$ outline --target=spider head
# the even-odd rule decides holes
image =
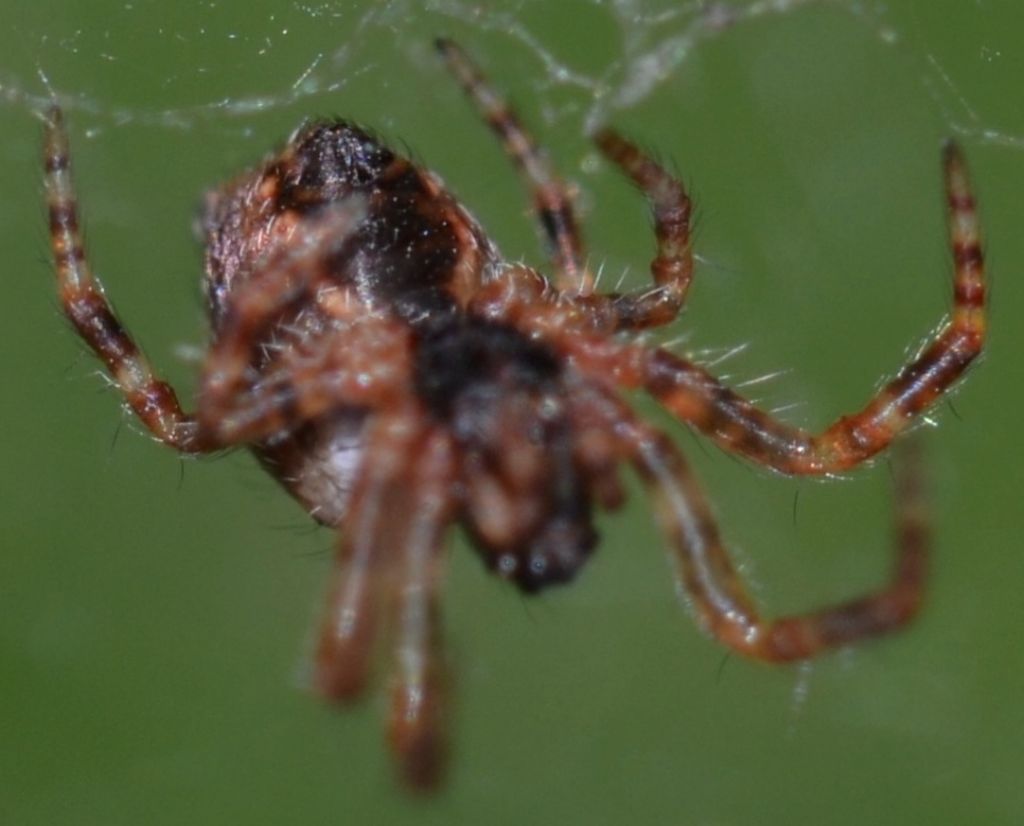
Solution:
[[[592,502],[585,468],[575,442],[563,372],[554,352],[511,328],[493,322],[470,318],[458,324],[448,324],[422,332],[418,347],[416,373],[419,394],[432,414],[449,428],[461,458],[463,518],[488,566],[526,592],[569,581],[584,563],[598,540],[592,521]]]

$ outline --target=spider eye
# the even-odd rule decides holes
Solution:
[[[518,567],[518,559],[512,554],[507,553],[500,556],[497,563],[497,570],[500,576],[504,578],[511,578],[515,573]]]

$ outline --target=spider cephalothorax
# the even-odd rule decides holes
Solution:
[[[570,197],[516,117],[454,43],[437,42],[445,61],[520,167],[553,255],[554,280],[504,259],[474,219],[430,172],[418,168],[365,131],[341,120],[307,124],[263,164],[208,195],[200,228],[205,244],[211,334],[194,415],[183,413],[172,389],[158,379],[110,308],[82,250],[64,126],[57,106],[48,113],[45,160],[52,243],[62,303],[74,326],[109,368],[130,407],[157,439],[189,455],[245,444],[318,521],[339,528],[336,563],[314,659],[314,686],[332,699],[351,698],[364,688],[381,611],[392,612],[394,672],[390,736],[406,777],[417,788],[434,785],[443,765],[446,699],[438,598],[443,541],[451,524],[462,524],[488,567],[528,592],[573,578],[596,544],[593,513],[622,504],[618,466],[632,464],[650,490],[698,621],[708,633],[746,656],[772,661],[793,660],[904,625],[919,608],[928,559],[917,476],[904,470],[897,486],[897,558],[891,582],[875,593],[841,605],[776,620],[762,618],[726,552],[705,498],[670,439],[637,417],[619,397],[620,388],[646,390],[670,412],[726,449],[784,473],[822,475],[850,468],[878,453],[954,383],[982,348],[986,326],[983,262],[975,207],[961,153],[948,143],[943,158],[954,272],[952,314],[926,346],[860,410],[816,434],[786,425],[725,386],[703,367],[620,334],[664,324],[678,314],[691,280],[690,201],[681,184],[627,140],[607,129],[594,135],[598,148],[642,189],[651,203],[657,247],[651,268],[655,288],[635,293],[597,294],[586,265]]]

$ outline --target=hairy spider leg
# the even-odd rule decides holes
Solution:
[[[947,142],[943,154],[949,234],[954,264],[952,315],[914,359],[910,360],[858,413],[841,417],[821,433],[813,434],[781,422],[725,386],[706,371],[662,349],[649,350],[638,380],[643,386],[672,413],[701,430],[725,448],[785,473],[816,475],[840,471],[859,464],[887,447],[896,435],[939,398],[960,377],[982,349],[986,335],[986,289],[980,225],[964,159],[955,143]]]
[[[655,288],[635,293],[593,296],[610,302],[616,330],[648,328],[663,325],[675,319],[684,303],[692,279],[694,267],[691,234],[691,202],[681,182],[664,170],[660,165],[631,142],[610,129],[602,129],[594,135],[595,143],[606,158],[617,165],[647,197],[652,209],[657,247],[656,255],[650,266]]]
[[[517,115],[507,103],[490,85],[480,70],[457,44],[447,38],[438,38],[435,44],[447,66],[488,124],[501,140],[507,154],[513,159],[531,193],[539,223],[551,249],[556,270],[556,280],[559,287],[575,294],[587,294],[593,289],[593,278],[583,263],[583,241],[570,197],[564,184],[551,168],[543,151],[522,125]]]
[[[925,346],[856,414],[843,416],[818,434],[782,422],[726,386],[708,371],[664,349],[608,340],[588,329],[584,313],[575,312],[564,298],[530,307],[529,279],[521,277],[498,298],[482,290],[480,304],[487,299],[523,328],[550,336],[588,374],[612,379],[624,387],[645,389],[674,415],[711,438],[723,448],[784,473],[794,475],[819,475],[840,472],[862,463],[885,448],[960,378],[982,349],[986,335],[985,282],[980,226],[964,160],[958,148],[950,141],[943,153],[950,240],[954,262],[952,314]]]
[[[654,501],[656,514],[671,545],[680,590],[690,595],[700,625],[714,638],[749,658],[780,663],[813,657],[830,648],[898,630],[916,615],[922,602],[929,557],[929,533],[919,460],[913,438],[900,445],[895,497],[895,562],[889,585],[875,592],[851,601],[802,614],[770,619],[761,616],[722,542],[708,502],[680,452],[664,434],[641,422],[622,405],[616,427]]]
[[[204,431],[223,444],[242,444],[258,442],[335,410],[366,407],[376,409],[386,406],[407,393],[412,370],[408,357],[411,347],[409,330],[398,321],[387,317],[369,315],[317,340],[316,346],[307,352],[299,344],[279,357],[275,365],[245,390],[212,398],[204,396],[199,410]]]
[[[444,539],[454,515],[456,503],[452,495],[455,467],[451,439],[439,428],[435,428],[421,446],[411,472],[411,488],[408,492],[407,512],[410,516],[405,533],[394,551],[402,554],[395,606],[395,642],[389,726],[389,740],[406,783],[414,789],[431,790],[442,780],[447,755],[447,693],[450,679],[443,656],[439,593],[442,575]]]
[[[395,554],[396,531],[401,529],[404,518],[398,517],[410,503],[410,491],[406,474],[421,439],[413,413],[405,408],[372,417],[368,424],[364,456],[372,456],[357,475],[350,505],[339,531],[335,562],[314,655],[312,685],[317,692],[328,699],[347,700],[356,698],[366,686],[382,605],[394,586],[399,560]]]
[[[359,478],[350,509],[340,529],[336,560],[314,657],[313,687],[328,700],[347,701],[360,697],[369,680],[374,646],[385,607],[391,605],[394,638],[389,739],[403,779],[412,789],[431,790],[440,782],[445,767],[447,740],[446,695],[449,681],[443,657],[439,599],[444,537],[453,519],[456,503],[451,491],[456,469],[450,439],[440,428],[421,429],[417,412],[408,407],[378,415],[371,420],[366,450],[372,458]]]
[[[58,284],[59,298],[64,312],[80,336],[104,363],[116,382],[127,404],[157,440],[183,453],[199,453],[216,447],[200,441],[195,417],[183,412],[174,389],[155,374],[149,362],[117,317],[106,299],[101,282],[93,275],[87,259],[81,234],[77,203],[72,179],[68,137],[60,107],[54,104],[47,112],[44,129],[44,164],[50,238]]]
[[[627,387],[645,389],[673,414],[715,440],[722,447],[789,475],[818,475],[839,472],[859,464],[885,448],[914,419],[955,383],[982,349],[986,333],[985,282],[980,226],[965,163],[957,147],[950,141],[943,152],[950,243],[954,261],[953,286],[954,311],[930,342],[856,414],[841,417],[818,435],[780,421],[724,385],[707,370],[663,349],[621,342],[594,333],[587,313],[598,296],[575,299],[545,295],[522,268],[506,270],[506,282],[481,290],[475,302],[486,312],[506,319],[556,343],[587,374],[609,379]]]

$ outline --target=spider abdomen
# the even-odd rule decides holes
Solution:
[[[366,412],[352,407],[308,423],[267,443],[254,447],[253,452],[268,473],[279,481],[292,496],[300,502],[310,515],[320,523],[331,526],[340,525],[348,509],[358,474],[361,470],[365,452]]]
[[[259,168],[208,194],[199,229],[206,246],[206,289],[213,328],[217,331],[237,291],[271,265],[280,266],[280,251],[294,250],[293,238],[319,234],[316,280],[350,289],[367,310],[386,310],[408,321],[464,304],[501,257],[474,219],[445,189],[439,178],[392,151],[366,131],[344,121],[311,122],[298,130],[280,152],[268,158]],[[332,210],[358,202],[359,221],[332,223]]]
[[[408,366],[412,395],[435,422],[448,431],[461,457],[455,486],[463,521],[488,567],[528,591],[572,579],[596,544],[587,462],[577,447],[563,360],[556,351],[509,325],[473,316],[467,306],[501,267],[499,253],[473,218],[444,188],[439,178],[390,150],[367,132],[343,121],[313,123],[300,128],[281,151],[209,197],[202,225],[207,247],[207,292],[214,335],[222,348],[248,347],[248,369],[266,393],[280,375],[290,378],[278,393],[317,395],[313,384],[350,365],[355,374],[373,370],[378,357]],[[374,416],[355,402],[323,417],[283,413],[279,432],[253,446],[262,464],[317,520],[334,526],[343,522],[365,461],[367,429]],[[261,329],[248,327],[249,301],[263,308],[271,289],[276,296]],[[204,398],[208,407],[219,400],[215,389]]]

